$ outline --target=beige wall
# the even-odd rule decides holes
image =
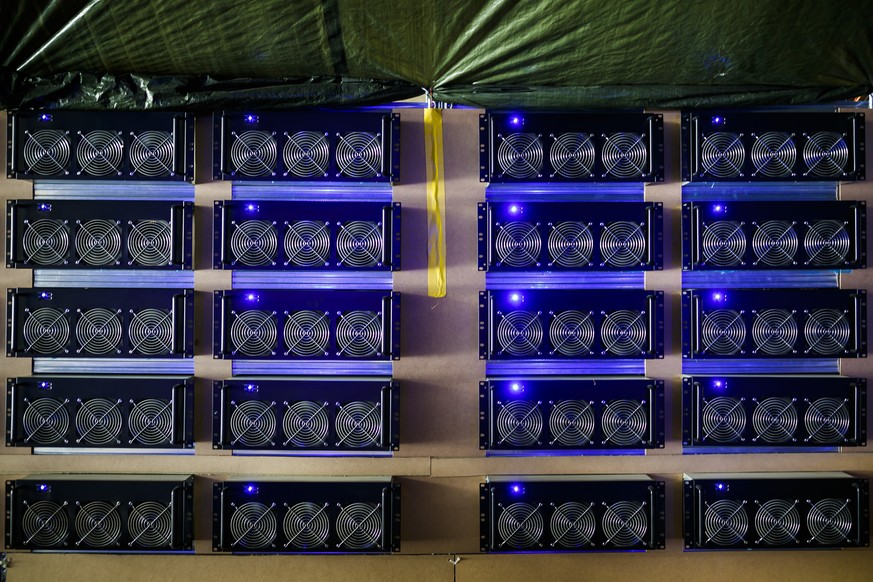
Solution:
[[[188,472],[197,474],[195,556],[125,556],[13,554],[9,580],[108,580],[241,579],[370,580],[468,581],[473,580],[531,580],[718,579],[771,580],[775,578],[869,580],[873,551],[807,552],[683,553],[681,534],[681,473],[686,472],[772,470],[843,470],[873,478],[873,452],[863,449],[837,454],[720,455],[682,456],[680,423],[681,367],[679,327],[680,251],[679,115],[665,111],[667,180],[647,188],[647,199],[665,203],[666,269],[647,276],[647,288],[664,290],[667,295],[666,358],[647,363],[647,375],[667,381],[667,445],[645,457],[581,457],[485,458],[478,448],[478,383],[484,376],[484,364],[478,360],[477,323],[477,292],[484,287],[484,277],[476,268],[476,203],[484,199],[484,185],[478,181],[478,113],[473,110],[447,110],[444,114],[446,194],[447,298],[427,298],[424,146],[421,110],[403,109],[402,114],[402,183],[395,186],[395,200],[403,204],[403,271],[395,273],[395,289],[403,293],[403,358],[395,364],[395,376],[401,383],[401,450],[391,459],[236,457],[211,449],[210,380],[230,376],[230,363],[211,358],[211,290],[230,287],[230,272],[211,271],[210,242],[212,201],[230,197],[230,183],[211,182],[211,131],[208,120],[199,120],[195,226],[199,245],[196,254],[197,323],[195,456],[191,457],[147,456],[31,456],[26,450],[5,448],[0,455],[0,473],[5,478],[36,472]],[[334,475],[397,475],[403,477],[402,556],[254,557],[210,555],[211,502],[207,480],[230,474]],[[604,554],[497,556],[478,554],[478,483],[485,474],[635,473],[644,472],[667,481],[667,550],[645,554]],[[30,183],[0,179],[0,198],[30,197]],[[5,376],[29,375],[29,361],[0,358],[0,370]],[[843,197],[873,200],[873,181],[843,187]],[[2,270],[4,286],[30,286],[29,271]],[[845,276],[843,286],[873,288],[870,271]],[[865,360],[843,362],[844,374],[869,376],[870,364]],[[6,132],[5,116],[0,115],[0,136]]]

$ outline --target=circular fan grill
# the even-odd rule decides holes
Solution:
[[[69,415],[65,407],[66,401],[62,402],[52,398],[40,398],[31,402],[26,400],[26,406],[22,419],[22,425],[25,435],[25,442],[32,442],[37,445],[46,445],[56,443],[60,441],[66,442],[65,436],[69,427]]]
[[[541,250],[541,239],[539,231],[535,224],[521,221],[515,221],[498,225],[498,230],[495,240],[495,251],[498,257],[498,263],[513,267],[523,267],[537,264]]]
[[[595,425],[595,418],[593,406],[589,402],[581,400],[564,400],[556,403],[552,409],[549,418],[549,428],[552,438],[549,444],[558,444],[566,446],[579,446],[591,443]]]
[[[771,397],[759,402],[753,411],[752,424],[756,434],[752,441],[762,440],[768,443],[780,443],[792,441],[798,424],[798,418],[793,399],[776,397]]]
[[[289,223],[284,239],[284,250],[287,264],[304,267],[317,266],[323,266],[327,264],[330,250],[330,234],[326,223],[306,220]]]
[[[647,250],[646,235],[641,224],[628,221],[616,221],[604,225],[599,244],[601,257],[604,263],[618,268],[638,266],[644,264]]]
[[[293,403],[286,403],[287,409],[283,417],[283,429],[286,440],[283,445],[291,444],[296,447],[307,448],[324,445],[327,438],[329,427],[329,420],[325,407],[314,401],[298,401]]]
[[[524,356],[538,353],[543,337],[543,330],[537,313],[525,311],[513,311],[503,316],[498,324],[496,332],[497,341],[501,349],[499,353],[505,352],[514,356]]]
[[[623,446],[646,444],[645,435],[648,429],[647,414],[644,401],[622,399],[609,402],[604,407],[601,420],[604,442],[608,442],[614,445]]]
[[[594,247],[593,237],[588,226],[584,222],[568,221],[554,224],[548,240],[548,250],[551,261],[550,265],[557,264],[566,267],[574,268],[587,266],[590,262]]]
[[[154,501],[144,501],[132,507],[128,519],[128,531],[133,540],[127,544],[130,546],[137,545],[150,548],[166,547],[170,545],[173,531],[171,507]]]
[[[76,443],[84,442],[97,446],[118,443],[123,421],[118,402],[102,398],[93,398],[85,401],[78,400],[80,406],[75,419],[77,436]]]
[[[726,132],[717,132],[709,135],[703,136],[700,148],[700,162],[702,173],[720,178],[740,177],[745,159],[745,149],[738,134]]]
[[[800,515],[795,506],[797,502],[781,499],[773,499],[761,504],[755,515],[754,522],[757,533],[760,537],[755,543],[763,543],[769,545],[783,545],[796,540],[800,529]]]
[[[742,314],[734,310],[721,309],[706,313],[700,328],[700,338],[701,346],[700,353],[710,353],[718,355],[730,355],[738,353],[742,348],[746,338],[746,329]]]
[[[773,267],[778,266],[790,265],[794,263],[798,245],[797,235],[791,222],[772,220],[757,226],[752,239],[752,248],[756,258],[755,264],[761,264]]]
[[[277,534],[277,521],[271,507],[258,502],[248,502],[236,507],[231,517],[229,526],[230,534],[234,539],[232,546],[238,545],[244,548],[253,549],[265,548],[273,544]]]
[[[823,397],[811,402],[804,416],[804,426],[809,436],[804,440],[824,443],[834,443],[844,441],[850,427],[851,419],[845,400],[831,397]]]
[[[631,310],[619,310],[605,314],[601,329],[601,339],[605,351],[618,356],[627,356],[644,354],[646,350],[647,334],[647,326],[643,312]]]
[[[262,220],[249,220],[241,223],[231,222],[233,229],[230,241],[230,249],[234,258],[233,264],[240,263],[247,266],[274,265],[278,241],[273,222]]]
[[[501,405],[496,421],[497,432],[500,439],[498,444],[508,443],[512,445],[525,447],[537,444],[543,428],[543,418],[537,401],[515,400]]]
[[[532,178],[541,175],[543,162],[543,146],[540,138],[537,134],[529,133],[514,133],[507,136],[498,133],[499,143],[497,154],[497,161],[501,171],[500,177],[507,176],[518,179]]]
[[[286,547],[290,545],[299,549],[305,549],[320,546],[325,546],[329,535],[330,527],[330,521],[324,507],[310,502],[300,502],[288,508],[283,521],[283,532],[287,540]]]
[[[549,151],[549,159],[553,172],[552,177],[558,175],[564,178],[574,179],[591,177],[594,167],[596,154],[591,134],[573,132],[561,134],[556,138]]]
[[[25,257],[25,262],[31,262],[37,265],[53,265],[65,263],[65,257],[69,248],[69,231],[66,223],[61,220],[41,219],[33,222],[24,221],[25,230],[22,239],[22,250]]]
[[[132,172],[147,177],[174,176],[174,145],[172,132],[149,130],[138,134],[132,133],[129,156]]]
[[[250,400],[240,403],[230,402],[234,408],[229,422],[230,430],[233,437],[232,445],[238,443],[251,447],[257,447],[271,444],[276,431],[276,417],[273,409],[274,403],[255,400]]]
[[[77,221],[78,228],[75,238],[75,246],[77,257],[76,264],[83,263],[95,266],[102,266],[116,264],[121,254],[121,229],[116,221],[104,219],[95,219],[84,223]]]
[[[287,140],[283,149],[283,161],[286,169],[285,176],[289,174],[299,177],[318,177],[325,176],[328,168],[329,156],[329,144],[326,134],[313,131],[301,131],[291,135],[285,133]]]
[[[602,519],[602,528],[607,541],[618,547],[627,547],[642,543],[645,546],[644,538],[648,529],[648,521],[645,509],[646,503],[635,501],[619,501],[607,507]]]
[[[308,357],[325,355],[328,348],[329,336],[329,320],[327,314],[323,312],[306,310],[288,313],[283,332],[284,345],[286,349],[285,354],[291,353],[300,357]]]
[[[711,400],[704,400],[704,407],[701,415],[704,440],[708,439],[722,443],[744,440],[742,435],[746,425],[746,415],[742,399],[727,397],[717,397]]]
[[[740,265],[746,250],[746,239],[742,223],[734,221],[717,221],[712,223],[703,225],[703,232],[701,238],[701,250],[704,262],[721,267]]]
[[[129,265],[134,263],[144,266],[162,266],[172,264],[173,238],[169,222],[161,220],[143,220],[131,225],[128,237],[128,253],[130,258]]]
[[[381,355],[382,337],[382,319],[379,313],[368,311],[359,310],[344,313],[340,315],[336,328],[336,342],[338,350],[338,355],[344,355],[352,357],[368,357]]]
[[[751,149],[751,159],[755,169],[753,176],[760,174],[764,176],[773,178],[791,176],[797,155],[796,147],[791,135],[783,132],[767,132],[756,137]]]
[[[589,355],[595,338],[595,330],[591,315],[575,310],[567,310],[557,314],[551,322],[549,329],[549,338],[553,349],[552,353],[556,352],[564,356]]]
[[[336,244],[338,258],[341,264],[352,267],[359,268],[377,266],[382,264],[383,242],[380,223],[367,221],[350,221],[339,226]]]
[[[845,173],[849,157],[849,149],[842,134],[834,132],[819,132],[810,136],[803,149],[802,156],[807,169],[805,175],[812,174],[823,177],[830,177],[841,176]]]
[[[721,499],[707,505],[704,518],[704,531],[706,538],[706,543],[711,543],[721,546],[729,546],[744,543],[749,526],[749,522],[744,502],[728,499]]]
[[[120,175],[120,169],[122,160],[124,144],[120,135],[114,132],[105,130],[95,130],[85,134],[78,132],[80,137],[77,149],[77,161],[80,168],[78,175],[83,173],[95,176],[104,176],[112,174]]]
[[[850,325],[842,311],[835,309],[820,309],[810,313],[804,327],[804,333],[807,345],[806,353],[814,352],[823,355],[837,355],[845,350],[851,335]]]
[[[119,347],[123,334],[121,321],[117,313],[111,310],[102,308],[94,308],[83,312],[80,310],[75,332],[79,347],[77,353],[84,352],[95,355],[99,355],[120,352]]]
[[[382,430],[381,408],[377,402],[354,401],[340,406],[337,412],[335,429],[338,437],[337,447],[341,445],[353,448],[360,448],[375,445],[380,441]]]
[[[25,544],[39,547],[58,546],[64,543],[67,537],[69,524],[65,507],[51,501],[44,500],[33,503],[25,503],[27,507],[21,521]]]
[[[118,504],[114,505],[103,501],[93,501],[80,507],[75,518],[74,525],[79,539],[76,543],[76,547],[83,544],[93,547],[105,547],[117,544],[121,536],[122,522],[120,514],[117,510]]]
[[[240,134],[230,132],[233,138],[229,156],[232,169],[231,176],[238,174],[251,177],[275,175],[275,168],[277,157],[277,145],[275,139],[271,133],[264,131],[247,131]]]
[[[336,162],[341,175],[352,178],[365,178],[378,177],[382,175],[382,153],[381,133],[351,132],[339,136],[336,152]]]
[[[144,399],[134,403],[130,411],[128,419],[130,438],[127,442],[131,444],[135,442],[149,446],[172,444],[173,428],[173,415],[172,404],[169,400],[153,399]]]
[[[26,138],[23,149],[24,163],[27,167],[25,172],[40,175],[49,175],[68,174],[67,166],[70,158],[70,142],[66,133],[59,130],[40,130],[33,133],[25,131]]]
[[[851,247],[851,239],[843,223],[835,220],[823,220],[810,223],[804,239],[804,248],[808,258],[805,264],[810,264],[824,266],[838,266],[845,262]]]
[[[26,311],[26,317],[23,327],[23,338],[26,345],[24,351],[42,354],[51,354],[63,350],[69,339],[70,331],[69,323],[66,316],[66,312],[62,312],[55,309],[46,307],[37,309],[33,311]]]
[[[129,324],[128,333],[131,346],[130,353],[138,353],[150,356],[169,354],[172,350],[174,334],[172,312],[157,309],[147,308],[134,313]]]
[[[522,502],[518,502],[505,507],[501,505],[502,510],[498,518],[497,528],[498,534],[501,540],[500,547],[505,545],[515,548],[528,548],[538,544],[544,530],[544,522],[538,507]]]
[[[352,550],[359,550],[369,548],[374,546],[381,547],[380,541],[382,537],[382,517],[381,506],[377,504],[360,502],[350,504],[342,508],[336,520],[336,534],[340,541],[336,547]]]
[[[752,328],[752,338],[755,345],[753,353],[761,353],[772,356],[785,355],[793,352],[798,333],[797,324],[791,311],[776,309],[769,309],[757,313]]]
[[[825,498],[813,504],[807,515],[806,524],[812,538],[811,540],[823,545],[835,545],[848,542],[853,525],[853,519],[848,500]]]
[[[644,135],[622,132],[618,132],[605,137],[602,154],[603,165],[607,173],[617,178],[636,178],[645,176],[645,169],[648,158],[648,154]]]
[[[233,355],[239,353],[246,356],[255,357],[270,355],[275,353],[277,341],[277,325],[273,313],[260,310],[248,310],[241,313],[232,312],[233,320],[229,334],[231,343],[233,347]]]
[[[550,546],[559,545],[570,548],[576,548],[593,545],[593,540],[596,530],[596,521],[591,503],[567,502],[556,507],[550,521],[550,530],[555,541]]]

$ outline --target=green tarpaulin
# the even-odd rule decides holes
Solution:
[[[437,101],[488,107],[509,106],[579,108],[689,107],[833,102],[869,94],[873,85],[873,23],[868,2],[739,0],[694,2],[681,0],[443,0],[438,2],[395,0],[259,0],[4,0],[0,7],[0,107],[137,108],[201,109],[227,107],[290,107],[387,102],[422,95],[427,89]]]

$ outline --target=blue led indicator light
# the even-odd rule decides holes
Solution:
[[[51,211],[52,207],[51,204],[45,203],[39,203],[37,207],[38,211],[43,211],[43,212],[47,211]]]
[[[256,392],[259,390],[258,389],[257,385],[253,384],[246,384],[243,389],[247,392]]]
[[[509,212],[512,214],[517,214],[520,212],[520,208],[517,204],[512,204],[509,208]]]
[[[248,114],[244,116],[244,121],[247,123],[257,123],[258,121],[258,117],[254,115],[250,114]]]
[[[258,493],[258,488],[255,484],[249,484],[244,486],[244,492],[249,495],[253,495]]]
[[[523,118],[519,115],[515,114],[517,115],[514,115],[510,116],[509,121],[511,125],[516,126],[520,126],[523,122]]]
[[[40,122],[49,122],[53,119],[52,115],[45,113],[39,115],[39,118],[38,118]]]
[[[509,297],[510,301],[514,302],[515,303],[522,301],[522,297],[519,293],[515,292],[511,293]]]
[[[713,116],[712,119],[712,124],[715,125],[723,125],[725,121],[725,118],[721,116]]]

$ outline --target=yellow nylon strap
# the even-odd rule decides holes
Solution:
[[[426,170],[426,202],[428,237],[427,259],[428,297],[446,297],[446,274],[445,209],[445,188],[444,179],[442,111],[434,108],[424,108],[424,119]]]

